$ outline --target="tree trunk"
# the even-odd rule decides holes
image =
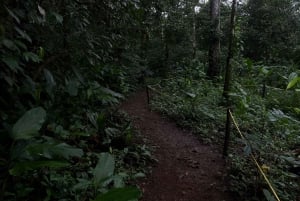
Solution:
[[[227,105],[229,105],[229,101],[230,83],[232,75],[232,67],[230,63],[231,59],[233,56],[233,44],[234,34],[235,20],[236,4],[236,0],[233,0],[232,3],[231,19],[230,24],[230,31],[228,49],[228,53],[226,61],[226,65],[225,80],[224,84],[223,95],[225,98],[227,102]]]
[[[220,10],[220,0],[210,0],[210,7],[211,27],[211,32],[209,50],[209,64],[207,72],[207,76],[211,77],[212,78],[218,76],[220,73],[220,67],[219,63],[220,57],[220,20],[219,16]]]
[[[196,57],[197,44],[196,39],[196,19],[195,6],[191,7],[193,8],[192,13],[193,11],[193,26],[192,31],[193,29],[192,36],[192,43],[193,53],[192,58],[195,59]]]

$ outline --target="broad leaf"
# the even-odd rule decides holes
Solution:
[[[123,98],[125,97],[121,94],[114,91],[108,88],[102,87],[101,86],[101,91],[114,97],[122,99]]]
[[[252,150],[251,151],[251,146],[247,143],[245,147],[244,148],[244,154],[248,156],[251,154]]]
[[[78,183],[73,186],[72,189],[74,191],[80,190],[80,191],[84,190],[84,191],[91,185],[91,181],[90,180],[78,178],[77,181],[78,179]]]
[[[52,88],[56,85],[56,83],[52,74],[49,70],[45,69],[42,71],[44,71],[44,75],[47,83],[47,87]]]
[[[14,176],[17,176],[22,174],[27,171],[32,170],[39,169],[44,167],[53,168],[60,168],[65,167],[69,165],[69,163],[60,161],[27,161],[25,162],[19,162],[15,164],[13,168],[9,170],[9,173]]]
[[[52,151],[55,154],[63,157],[67,159],[71,157],[77,156],[75,157],[80,157],[84,154],[83,153],[82,149],[73,147],[65,143],[62,143],[55,145]]]
[[[61,157],[67,159],[68,159],[71,157],[80,157],[84,154],[83,153],[82,149],[76,148],[69,145],[65,143],[55,143],[47,142],[45,143],[37,144],[33,144],[29,145],[26,149],[31,156],[33,157],[40,156],[38,157],[42,156],[46,158],[52,159],[56,157]]]
[[[63,16],[55,12],[52,12],[52,14],[55,18],[58,23],[62,24],[63,20]]]
[[[39,58],[39,56],[32,52],[24,52],[23,55],[25,59],[27,62],[30,61],[30,60],[34,62],[38,63],[42,60]]]
[[[6,39],[5,38],[2,42],[4,46],[11,50],[19,52],[19,49],[13,41]]]
[[[289,89],[296,85],[299,81],[300,83],[300,77],[296,77],[292,79],[289,83],[287,87],[287,89]]]
[[[68,92],[70,96],[77,96],[78,94],[78,82],[75,80],[69,80],[71,81],[67,81],[66,88],[66,92]]]
[[[17,70],[21,70],[23,69],[19,66],[19,62],[17,58],[11,57],[5,57],[7,58],[2,58],[2,60],[12,71],[17,72]]]
[[[25,139],[29,139],[33,137],[38,135],[38,132],[42,126],[45,120],[46,116],[46,112],[42,107],[38,107],[30,110],[25,113],[14,125],[12,131],[12,135],[11,137],[15,140]]]
[[[100,182],[107,178],[112,176],[113,175],[115,166],[115,162],[114,158],[111,154],[107,153],[101,153],[97,164],[94,170],[94,179],[97,184],[102,183]]]
[[[45,17],[46,13],[44,9],[39,5],[38,4],[38,9],[40,14]]]
[[[141,194],[140,190],[135,187],[123,187],[125,188],[120,188],[112,189],[107,192],[96,197],[97,198],[93,201],[137,201]]]
[[[271,194],[267,189],[263,189],[263,191],[265,198],[269,201],[276,201],[273,195],[271,195]]]

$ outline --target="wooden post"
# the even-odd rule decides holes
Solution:
[[[231,121],[230,110],[228,107],[227,112],[226,128],[225,131],[225,138],[224,142],[223,155],[224,158],[228,156],[228,150],[230,135],[231,125]]]
[[[149,106],[150,102],[150,99],[149,88],[147,84],[146,86],[147,99],[147,103]]]

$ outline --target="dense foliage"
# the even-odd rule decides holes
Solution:
[[[134,187],[125,187],[130,180],[144,175],[145,168],[151,156],[147,147],[132,143],[135,132],[127,116],[118,111],[118,104],[143,81],[145,76],[162,77],[159,89],[170,96],[169,102],[158,98],[152,105],[194,130],[209,142],[220,141],[220,134],[224,129],[225,109],[222,94],[222,82],[230,31],[230,3],[221,0],[218,31],[212,34],[214,25],[210,15],[210,2],[205,0],[174,0],[170,1],[148,0],[102,0],[46,0],[42,1],[26,0],[4,0],[0,6],[0,200],[108,200],[123,194],[124,201],[138,199],[140,192]],[[296,197],[299,179],[299,99],[300,31],[299,0],[249,1],[238,2],[233,51],[235,56],[232,62],[234,83],[230,95],[235,114],[243,130],[253,144],[252,148],[260,157],[283,200],[292,200]],[[239,148],[243,142],[236,141],[233,146],[230,169],[230,190],[242,197],[251,196],[251,200],[260,199],[265,185],[258,177],[248,158],[240,154]],[[220,39],[220,60],[218,74],[214,80],[207,79],[208,51],[214,36]]]
[[[268,187],[259,173],[255,165],[249,156],[251,150],[255,154],[282,200],[296,200],[299,193],[299,147],[300,143],[299,132],[299,101],[300,96],[299,92],[285,90],[288,83],[287,79],[278,80],[286,71],[286,67],[278,67],[273,73],[269,72],[268,76],[262,73],[262,69],[275,68],[266,66],[254,65],[249,66],[249,60],[238,64],[248,69],[244,76],[235,79],[234,86],[231,96],[234,105],[232,110],[242,132],[249,141],[242,140],[233,126],[232,130],[230,148],[228,172],[228,182],[230,183],[228,190],[234,192],[241,200],[262,200],[263,193],[268,191]],[[214,83],[206,79],[203,64],[199,63],[189,67],[179,68],[165,79],[149,81],[158,84],[153,86],[155,90],[152,92],[153,98],[151,104],[153,108],[164,113],[176,121],[181,126],[190,128],[203,140],[208,143],[223,144],[226,118],[226,109],[222,96],[222,83]],[[264,97],[262,97],[263,85],[263,80],[268,79],[272,80],[276,78],[276,83],[268,82]],[[273,198],[266,197],[268,200]]]
[[[118,111],[116,105],[124,98],[123,94],[129,92],[140,75],[139,70],[141,60],[136,52],[139,47],[134,38],[141,34],[131,28],[140,21],[134,16],[138,10],[132,2],[115,1],[113,4],[109,1],[29,1],[6,1],[0,4],[0,31],[1,73],[0,77],[1,101],[0,112],[1,116],[0,133],[0,177],[1,185],[0,200],[109,200],[122,194],[125,200],[137,199],[140,195],[139,189],[124,186],[129,178],[143,176],[143,167],[151,157],[146,147],[132,144],[132,139],[135,134],[129,119]]]

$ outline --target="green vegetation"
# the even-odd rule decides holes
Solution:
[[[300,127],[299,120],[299,101],[300,95],[298,91],[285,89],[289,82],[292,83],[296,75],[293,71],[290,75],[284,67],[270,67],[252,64],[249,59],[236,64],[243,69],[247,69],[244,74],[234,80],[233,89],[230,96],[233,103],[232,110],[242,132],[250,142],[242,140],[233,126],[232,130],[228,162],[228,180],[230,184],[229,190],[235,193],[244,200],[254,200],[261,199],[263,190],[269,189],[249,156],[250,150],[256,155],[282,200],[296,200],[299,187],[299,148],[300,142],[299,131]],[[226,109],[222,95],[222,82],[207,81],[202,63],[197,63],[187,67],[177,69],[165,79],[152,80],[151,83],[159,83],[153,87],[162,94],[156,96],[157,92],[152,92],[154,96],[150,105],[155,109],[164,113],[176,121],[181,126],[191,128],[194,133],[207,143],[223,144],[226,118]],[[264,97],[262,97],[263,83],[267,84]],[[276,71],[266,70],[276,68]],[[276,79],[276,83],[271,82]]]
[[[137,200],[141,194],[132,181],[136,178],[143,177],[151,160],[151,154],[146,146],[134,142],[135,132],[127,115],[118,111],[118,105],[148,77],[157,85],[153,86],[169,98],[155,97],[152,107],[168,115],[182,126],[190,128],[202,139],[208,143],[222,143],[226,117],[226,105],[230,104],[241,129],[251,143],[251,147],[236,135],[231,136],[228,172],[229,189],[241,200],[273,200],[272,195],[248,156],[250,151],[255,153],[282,200],[295,200],[299,194],[299,159],[300,83],[299,79],[300,51],[300,13],[298,0],[260,0],[238,1],[236,14],[228,1],[212,0],[208,1],[188,0],[161,1],[157,0],[98,1],[94,0],[46,0],[42,1],[26,0],[4,0],[0,6],[0,195],[0,200],[115,200],[122,201]],[[228,100],[222,97],[225,71],[232,75]]]
[[[137,200],[140,196],[140,191],[135,187],[126,187],[129,181],[144,175],[147,164],[152,160],[147,147],[132,143],[136,132],[126,114],[118,113],[117,106],[124,98],[124,94],[129,93],[134,88],[140,74],[137,67],[140,60],[137,54],[128,52],[121,54],[126,49],[135,48],[134,44],[129,42],[130,38],[123,38],[133,31],[123,29],[131,19],[126,15],[133,9],[131,3],[126,4],[119,1],[112,5],[107,1],[96,2],[66,1],[6,1],[0,4],[0,61],[1,65],[0,86],[1,91],[0,106],[1,121],[0,126],[0,200],[114,200],[122,195],[123,200]],[[127,70],[130,62],[131,69]]]

